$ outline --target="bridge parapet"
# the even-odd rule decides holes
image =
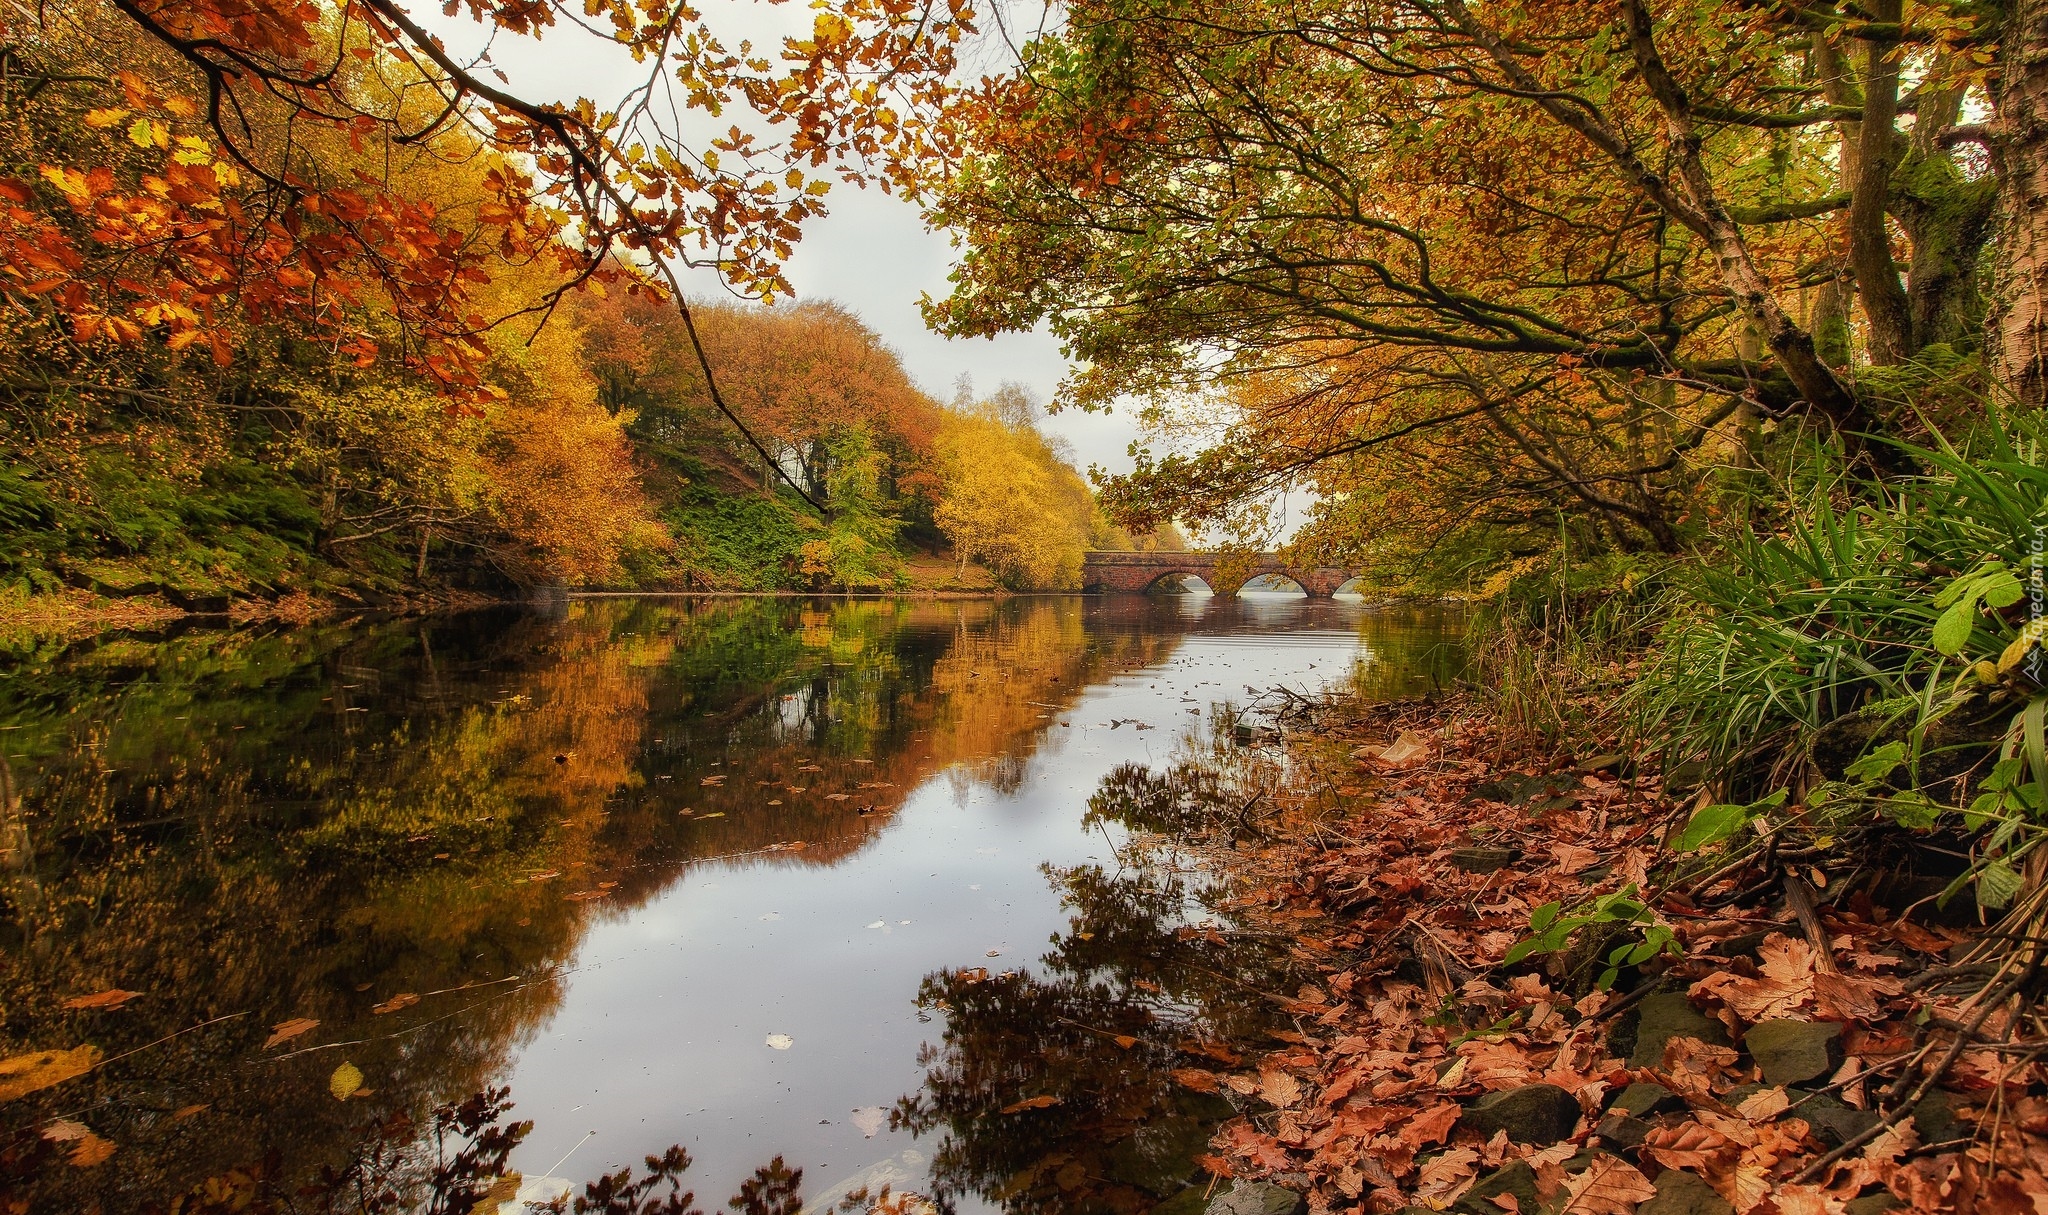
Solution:
[[[1217,554],[1197,552],[1153,552],[1097,551],[1084,555],[1083,590],[1096,593],[1143,593],[1169,576],[1190,575],[1201,578],[1218,595],[1235,595],[1247,579],[1264,575],[1279,575],[1296,583],[1312,598],[1328,598],[1356,575],[1350,570],[1337,567],[1304,567],[1292,565],[1273,553],[1254,554],[1249,566],[1234,562],[1239,579],[1234,585],[1220,585]]]

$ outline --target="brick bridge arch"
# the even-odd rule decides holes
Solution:
[[[1143,593],[1171,575],[1199,576],[1218,595],[1235,595],[1252,576],[1278,575],[1297,583],[1311,598],[1329,598],[1356,574],[1344,568],[1295,566],[1270,553],[1255,554],[1241,581],[1227,586],[1219,583],[1216,554],[1196,552],[1144,552],[1100,551],[1085,554],[1083,572],[1083,590],[1096,593]]]

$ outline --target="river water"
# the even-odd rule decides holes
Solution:
[[[1275,596],[939,601],[579,599],[554,612],[502,610],[393,621],[119,636],[15,651],[0,678],[0,892],[0,1190],[31,1210],[136,1210],[194,1193],[256,1209],[471,1209],[479,1198],[547,1200],[681,1146],[699,1206],[779,1213],[890,1184],[962,1211],[1144,1210],[1179,1193],[1220,1104],[1165,1081],[1167,1069],[1262,1008],[1246,969],[1283,964],[1229,938],[1197,875],[1132,864],[1125,843],[1163,769],[1214,752],[1271,688],[1351,683],[1376,696],[1424,691],[1456,672],[1458,623],[1441,612]],[[94,1070],[26,1094],[53,1050]]]

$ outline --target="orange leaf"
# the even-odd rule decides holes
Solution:
[[[144,993],[115,988],[89,995],[71,998],[63,1003],[63,1007],[68,1010],[113,1010],[138,997]]]
[[[1213,1072],[1194,1068],[1177,1068],[1169,1073],[1172,1080],[1183,1087],[1202,1093],[1216,1093],[1219,1088],[1218,1078]]]
[[[266,1041],[263,1048],[268,1049],[281,1043],[289,1041],[308,1032],[320,1024],[317,1019],[297,1018],[273,1026],[273,1032]]]
[[[1061,1098],[1050,1095],[1040,1095],[1023,1099],[1002,1108],[999,1113],[1007,1115],[1029,1110],[1046,1108],[1061,1104]]]
[[[375,1014],[382,1015],[402,1010],[418,1003],[420,998],[416,993],[404,992],[395,995],[386,1001],[373,1006],[371,1011]]]

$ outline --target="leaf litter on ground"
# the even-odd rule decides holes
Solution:
[[[1442,1210],[1600,1215],[1731,1210],[1738,1215],[1856,1215],[1885,1202],[1923,1213],[2048,1212],[2048,1082],[2038,1050],[1994,1050],[2001,1011],[1959,1046],[1952,1030],[1973,1015],[1964,996],[1916,994],[1914,976],[1939,975],[1965,933],[1907,919],[1866,892],[1822,902],[1816,942],[1794,918],[1724,900],[1718,910],[1653,885],[1664,833],[1689,809],[1652,775],[1615,776],[1615,762],[1502,779],[1504,761],[1539,762],[1456,701],[1323,708],[1292,739],[1293,779],[1267,799],[1297,827],[1217,850],[1238,881],[1237,914],[1296,935],[1294,955],[1317,976],[1284,1005],[1298,1032],[1238,1068],[1178,1067],[1170,1076],[1186,1089],[1229,1096],[1240,1113],[1220,1127],[1201,1163],[1218,1176],[1271,1180],[1305,1192],[1310,1213]],[[1539,907],[1575,908],[1631,885],[1650,892],[1647,922],[1668,931],[1682,953],[1643,959],[1629,992],[1592,989],[1603,955],[1580,946],[1505,963]],[[1906,1116],[1881,1121],[1880,1085],[1934,1048],[1955,1046],[1956,1063]],[[1799,1079],[1774,1084],[1741,1043],[1762,1024],[1824,1046]],[[1661,1051],[1628,1042],[1652,997],[1661,998]],[[1943,1123],[1931,1142],[1919,1123]],[[1877,1132],[1856,1147],[1856,1127]],[[1514,800],[1533,781],[1535,800]]]

